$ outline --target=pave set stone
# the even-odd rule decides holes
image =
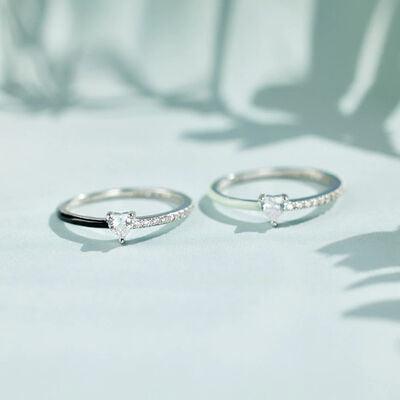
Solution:
[[[156,215],[151,217],[137,217],[133,211],[127,212],[108,212],[106,216],[106,220],[109,228],[117,237],[120,243],[123,244],[131,229],[144,228],[161,225],[177,221],[187,217],[192,210],[193,206],[190,206],[181,210],[160,215]]]
[[[320,195],[316,196],[311,199],[307,200],[295,201],[287,201],[284,206],[284,211],[290,211],[309,208],[326,205],[336,200],[343,192],[344,189],[340,188],[327,194]]]

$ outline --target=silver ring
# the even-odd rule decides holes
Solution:
[[[167,224],[186,218],[191,212],[193,208],[193,204],[191,198],[184,194],[179,192],[164,188],[151,188],[126,188],[112,189],[86,194],[81,194],[59,205],[57,212],[58,217],[65,222],[77,225],[96,228],[108,228],[117,236],[120,243],[123,244],[131,229],[143,228]],[[72,210],[81,206],[110,199],[117,199],[119,198],[154,199],[164,201],[174,206],[170,211],[151,215],[137,216],[134,211],[118,212],[110,211],[103,217],[96,217],[81,215],[74,212]]]
[[[261,168],[255,170],[233,173],[222,177],[213,182],[210,188],[209,197],[213,200],[225,206],[240,209],[261,211],[273,227],[277,227],[279,218],[284,212],[316,207],[328,204],[336,200],[343,192],[343,186],[341,180],[332,174],[317,169],[309,168]],[[263,193],[256,199],[246,199],[230,196],[224,193],[225,190],[234,185],[265,179],[290,179],[313,182],[323,186],[327,189],[319,193],[311,196],[299,198],[291,198],[286,194],[269,194]]]

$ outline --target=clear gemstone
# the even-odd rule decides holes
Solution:
[[[135,213],[131,212],[125,212],[121,213],[117,212],[109,212],[106,217],[109,229],[116,235],[121,243],[123,243],[126,237],[134,225]]]
[[[269,195],[263,194],[259,196],[260,205],[261,203],[261,208],[264,214],[268,221],[272,223],[276,223],[284,211],[285,205],[287,203],[288,199],[287,195],[281,194],[283,195]]]

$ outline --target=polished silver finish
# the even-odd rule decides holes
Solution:
[[[270,194],[261,194],[258,199],[244,199],[228,195],[225,191],[230,187],[236,185],[260,180],[273,179],[290,179],[313,182],[315,182],[327,188],[320,193],[311,196],[291,199],[286,194],[278,195],[283,197],[282,207],[282,211],[289,211],[320,206],[327,204],[337,199],[342,193],[343,189],[340,179],[333,175],[324,171],[312,168],[261,168],[255,170],[233,173],[222,177],[213,182],[210,188],[209,195],[211,199],[225,206],[235,208],[258,211],[263,210],[263,199],[277,197]],[[274,219],[270,219],[270,224],[277,227],[277,221]]]
[[[81,206],[92,203],[113,199],[125,198],[148,199],[154,199],[164,201],[172,205],[173,208],[169,211],[152,215],[136,216],[135,212],[130,211],[126,214],[129,219],[129,229],[141,228],[162,225],[176,221],[187,217],[193,209],[193,204],[191,199],[185,194],[165,188],[151,187],[149,188],[124,188],[112,189],[86,194],[81,194],[61,204],[58,208],[58,214],[59,218],[66,222],[79,225],[97,228],[108,228],[113,229],[110,225],[112,219],[112,215],[119,213],[108,212],[105,217],[97,217],[78,214],[75,209]],[[125,240],[125,236],[118,239],[122,244]]]

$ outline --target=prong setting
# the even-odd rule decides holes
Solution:
[[[270,223],[272,227],[276,228],[278,225],[278,220],[282,214],[285,210],[285,205],[288,203],[289,199],[288,195],[284,194],[276,195],[270,195],[262,193],[258,198],[258,201],[260,205],[260,208],[264,215]]]
[[[133,225],[133,223],[136,217],[136,213],[134,211],[130,211],[128,215],[127,222],[128,224]]]
[[[132,211],[128,212],[113,212],[111,211],[107,213],[105,218],[109,228],[118,238],[119,243],[123,245],[126,241],[126,238],[130,231],[134,226],[134,222],[136,218],[136,214]]]

